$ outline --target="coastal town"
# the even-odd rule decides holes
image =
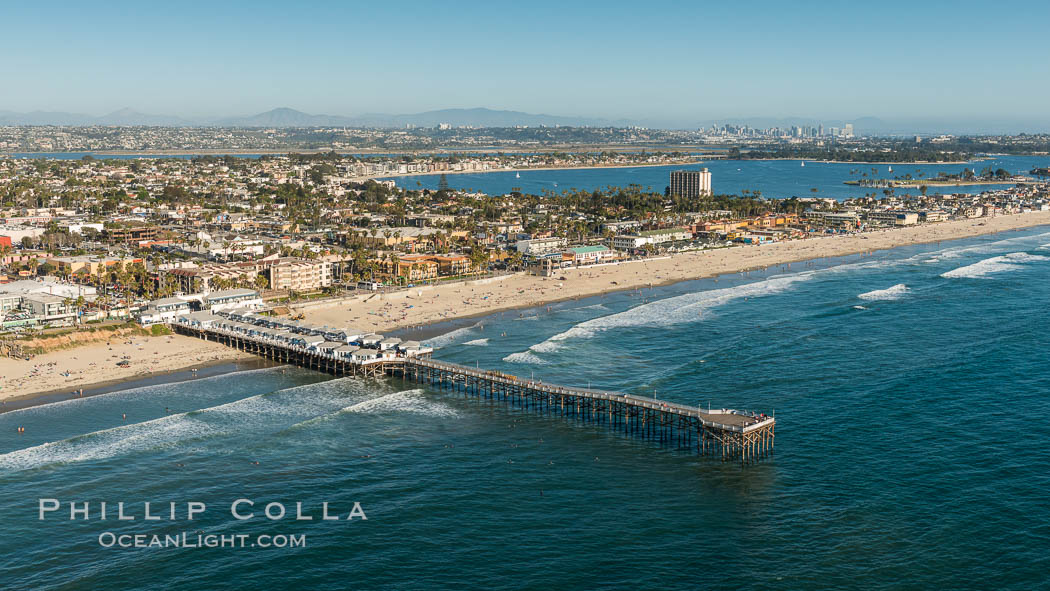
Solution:
[[[412,156],[363,159],[329,154],[234,157],[103,159],[0,159],[0,353],[12,363],[26,363],[70,341],[131,334],[130,344],[142,351],[144,335],[169,335],[168,327],[199,314],[256,313],[314,325],[321,335],[333,328],[367,335],[425,325],[474,313],[536,305],[565,298],[755,268],[755,247],[772,255],[765,264],[801,258],[786,252],[833,253],[815,246],[821,238],[866,237],[909,228],[931,237],[939,226],[969,223],[967,232],[992,231],[988,220],[1027,219],[1023,214],[1050,213],[1050,194],[1044,177],[1000,178],[1009,184],[978,193],[908,193],[889,187],[858,198],[806,197],[773,198],[746,191],[740,196],[713,192],[712,173],[693,157],[677,153],[615,153]],[[527,170],[542,167],[635,166],[664,165],[668,184],[662,188],[621,187],[528,194],[516,189],[500,195],[450,189],[446,176],[461,171]],[[126,373],[167,369],[229,357],[228,352],[160,347],[148,368],[131,354],[111,355]],[[395,181],[398,175],[442,174],[437,191]],[[0,382],[8,393],[38,386]],[[872,240],[849,253],[877,246]],[[68,369],[63,384],[78,379]]]
[[[979,193],[896,195],[890,190],[844,201],[816,197],[781,199],[714,195],[711,190],[711,173],[704,170],[672,170],[665,190],[647,193],[637,187],[543,195],[488,195],[451,190],[406,189],[376,177],[400,173],[503,169],[505,165],[497,157],[421,158],[374,162],[341,157],[288,155],[257,158],[201,157],[192,159],[78,160],[0,160],[0,187],[4,208],[0,216],[0,308],[3,332],[19,334],[55,327],[128,320],[147,325],[171,321],[176,315],[204,308],[218,309],[246,301],[291,313],[300,303],[520,272],[551,278],[563,269],[637,260],[676,253],[808,239],[812,237],[1050,210],[1046,181]],[[556,159],[529,157],[516,165],[588,165],[592,155],[565,154]],[[646,157],[662,165],[678,156],[653,155]],[[636,164],[641,156],[617,154],[613,157]]]

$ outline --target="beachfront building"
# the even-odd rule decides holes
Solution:
[[[44,293],[74,299],[82,296],[88,300],[93,300],[97,293],[97,289],[92,286],[66,282],[47,277],[42,278],[19,280],[0,285],[0,294],[6,294],[17,295],[21,297],[32,294]]]
[[[243,288],[232,289],[213,292],[204,296],[203,301],[204,306],[213,311],[218,311],[237,308],[246,309],[256,309],[263,306],[263,301],[260,294],[257,290]]]
[[[916,212],[893,210],[885,210],[881,211],[869,211],[864,214],[867,221],[882,225],[904,226],[918,224],[920,215]]]
[[[177,279],[181,290],[185,292],[196,292],[209,293],[216,289],[216,284],[255,284],[257,276],[262,276],[271,289],[299,291],[313,291],[332,285],[331,262],[285,257],[281,258],[275,257],[253,261],[218,264],[210,263],[197,266],[172,269],[167,272]]]
[[[692,232],[683,228],[667,228],[669,229],[652,230],[640,232],[633,234],[615,236],[612,240],[612,245],[615,250],[632,250],[644,247],[649,244],[656,245],[691,239],[693,236]]]
[[[532,256],[539,256],[558,252],[564,249],[567,244],[567,239],[558,237],[547,237],[522,240],[517,241],[515,245],[516,250],[523,255]]]
[[[670,172],[670,194],[685,197],[697,197],[711,195],[711,174],[706,167],[699,171],[683,170],[678,170]]]
[[[34,293],[23,297],[23,308],[42,322],[51,323],[57,323],[72,322],[76,315],[76,304],[68,298],[44,293]]]
[[[152,301],[148,306],[139,313],[139,323],[144,326],[161,323],[173,322],[178,317],[185,314],[189,314],[192,310],[190,302],[182,298],[176,297],[170,297]]]
[[[836,212],[808,211],[803,214],[804,218],[808,225],[817,227],[839,229],[855,229],[859,227],[860,221],[859,215],[855,212]]]
[[[595,264],[614,257],[616,252],[606,246],[597,245],[599,246],[584,246],[571,248],[563,253],[563,260],[577,266],[582,265]]]
[[[439,264],[426,255],[401,255],[391,258],[375,259],[371,262],[377,265],[380,275],[387,280],[403,279],[407,281],[413,282],[436,278],[439,271]]]

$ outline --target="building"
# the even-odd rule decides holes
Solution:
[[[28,279],[10,282],[0,286],[0,294],[16,295],[22,297],[29,295],[43,293],[73,299],[81,297],[91,300],[97,293],[97,289],[93,286],[57,281],[53,278]]]
[[[309,291],[331,286],[332,282],[331,264],[326,262],[301,259],[284,258],[275,260],[268,268],[269,274],[269,284],[271,289],[283,289],[297,291]]]
[[[868,211],[865,215],[866,220],[884,225],[894,225],[899,226],[914,225],[919,222],[919,214],[915,212],[909,212],[893,210],[886,210],[884,211]]]
[[[218,264],[213,263],[192,267],[183,267],[167,271],[178,280],[181,290],[190,293],[199,292],[208,293],[223,285],[253,285],[257,281],[256,277],[262,276],[271,289],[302,291],[311,291],[330,286],[332,282],[331,262],[287,257],[283,258],[275,257],[253,261]]]
[[[203,297],[203,303],[206,308],[212,311],[217,311],[236,308],[249,308],[253,309],[262,307],[263,302],[258,290],[240,288],[213,292]]]
[[[144,259],[138,258],[131,258],[120,260],[87,255],[69,256],[53,257],[47,260],[53,264],[60,275],[85,274],[95,276],[107,270],[119,271],[123,265],[142,263]]]
[[[72,321],[76,316],[76,305],[69,298],[43,293],[34,293],[22,297],[22,307],[42,321],[50,323],[65,321]]]
[[[566,239],[558,237],[548,237],[523,240],[519,240],[515,245],[516,250],[523,255],[536,256],[559,252],[566,247],[567,243]]]
[[[145,326],[147,325],[170,322],[174,321],[177,317],[185,314],[189,314],[192,310],[190,302],[181,298],[175,297],[170,297],[152,301],[148,306],[139,313],[139,323]]]
[[[656,245],[665,243],[691,239],[693,235],[691,231],[681,228],[668,228],[670,229],[653,230],[641,232],[635,234],[615,236],[612,240],[612,245],[615,250],[631,250],[641,248],[648,244]]]
[[[809,211],[804,213],[804,217],[807,223],[812,226],[816,226],[841,229],[855,229],[859,227],[859,215],[854,212],[829,212]]]
[[[574,247],[563,253],[563,260],[570,262],[574,265],[580,265],[595,264],[612,257],[616,254],[607,246],[583,246],[581,247]]]
[[[136,244],[140,242],[155,240],[159,232],[158,228],[151,226],[132,226],[121,228],[111,228],[104,231],[102,236],[111,244]]]
[[[670,174],[670,194],[685,197],[698,197],[712,194],[711,185],[711,174],[706,167],[699,171],[681,170],[672,171]]]
[[[394,258],[378,259],[374,261],[378,266],[382,275],[389,279],[402,278],[408,281],[413,282],[436,278],[439,271],[439,264],[430,257],[423,255],[402,255]]]

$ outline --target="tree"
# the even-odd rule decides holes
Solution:
[[[478,270],[482,272],[487,271],[487,264],[489,260],[489,252],[479,243],[475,243],[470,252],[470,259],[473,266]]]

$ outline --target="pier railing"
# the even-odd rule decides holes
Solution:
[[[424,384],[434,388],[483,399],[496,400],[525,409],[607,427],[613,430],[678,449],[687,449],[705,456],[719,457],[724,461],[739,459],[744,464],[753,463],[774,453],[775,417],[729,409],[707,409],[625,393],[588,388],[569,387],[433,359],[428,354],[414,355],[376,351],[376,358],[358,360],[345,358],[306,347],[224,329],[195,327],[177,323],[170,325],[175,332],[217,342],[280,362],[343,376],[392,377]]]

